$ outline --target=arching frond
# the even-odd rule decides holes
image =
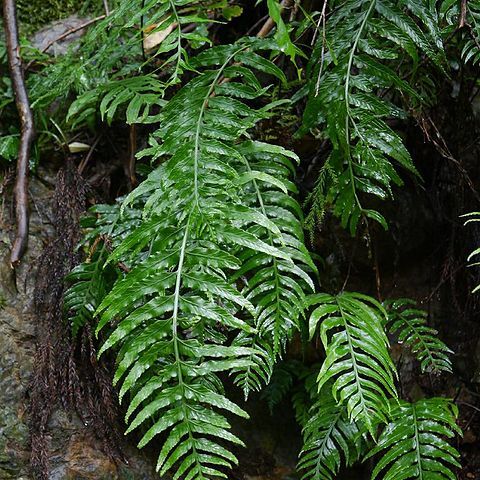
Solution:
[[[394,380],[396,372],[388,351],[388,341],[383,326],[387,314],[381,305],[370,297],[355,293],[344,292],[336,296],[325,294],[316,294],[311,296],[310,305],[317,305],[310,318],[310,336],[313,337],[319,325],[321,339],[326,352],[326,358],[318,375],[318,390],[321,391],[329,382],[333,382],[331,388],[334,398],[338,403],[346,406],[349,418],[352,422],[363,421],[372,432],[375,421],[386,421],[389,413],[390,398],[397,398]]]
[[[345,2],[328,2],[331,13],[323,34],[317,36],[317,40],[309,66],[309,95],[304,117],[304,131],[320,126],[324,128],[324,134],[330,140],[332,149],[323,169],[330,174],[320,176],[310,202],[312,207],[307,224],[313,226],[326,207],[331,206],[333,212],[353,234],[361,218],[371,218],[386,228],[387,222],[378,211],[364,206],[364,196],[371,195],[383,200],[392,195],[392,184],[401,185],[402,180],[396,169],[396,164],[416,176],[417,172],[400,136],[389,124],[389,120],[405,118],[405,112],[397,106],[396,96],[416,98],[417,94],[408,79],[415,76],[406,72],[405,77],[394,70],[400,54],[410,72],[416,72],[421,53],[441,69],[445,63],[442,47],[441,34],[434,10],[420,2],[380,0],[352,0]]]
[[[342,465],[350,466],[358,460],[361,449],[361,429],[354,423],[349,420],[346,405],[338,404],[328,389],[324,389],[308,413],[309,419],[303,429],[304,444],[301,451],[298,466],[303,472],[302,480],[334,480]]]
[[[452,469],[460,466],[458,462],[460,454],[446,441],[456,434],[461,434],[461,430],[455,423],[458,411],[455,405],[443,398],[433,398],[418,401],[412,404],[402,402],[392,407],[392,420],[380,436],[376,447],[367,454],[366,459],[380,453],[382,454],[375,467],[372,474],[372,480],[381,476],[385,480],[430,479],[435,480],[453,480],[457,478]]]
[[[397,335],[399,343],[405,343],[411,350],[420,363],[422,373],[429,372],[437,373],[444,371],[452,373],[452,367],[449,355],[453,353],[437,336],[438,332],[427,325],[427,312],[415,308],[415,302],[408,299],[399,299],[387,304],[390,332]]]

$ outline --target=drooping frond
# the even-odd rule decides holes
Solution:
[[[234,369],[234,384],[243,390],[244,399],[248,399],[251,392],[260,392],[264,386],[269,384],[272,376],[275,364],[275,359],[270,340],[262,337],[257,329],[251,335],[244,332],[240,332],[234,341],[234,346],[250,346],[253,350],[248,359],[252,362],[244,368]]]
[[[310,418],[309,410],[315,402],[318,397],[317,381],[318,373],[320,366],[318,365],[314,365],[308,369],[303,369],[299,376],[300,383],[296,387],[292,397],[292,402],[297,422],[304,429]]]
[[[310,200],[312,207],[307,224],[311,226],[315,224],[315,218],[322,215],[325,208],[330,206],[343,225],[354,233],[360,220],[366,217],[376,220],[386,228],[387,222],[378,211],[364,206],[364,195],[372,195],[383,200],[392,195],[392,184],[402,185],[402,180],[396,170],[395,163],[417,176],[411,157],[401,138],[387,122],[405,118],[405,114],[396,101],[398,96],[416,98],[417,94],[409,79],[414,83],[414,73],[418,67],[420,56],[424,55],[441,69],[444,62],[440,30],[437,23],[435,10],[420,2],[380,0],[350,0],[346,2],[328,2],[331,13],[326,23],[325,31],[317,36],[317,40],[308,70],[309,94],[304,117],[304,131],[320,126],[331,144],[331,151],[323,168],[329,175],[321,175]],[[406,66],[405,75],[398,73],[396,66],[400,54]]]
[[[259,142],[245,142],[239,149],[244,158],[237,167],[240,174],[239,182],[244,185],[243,200],[247,205],[258,210],[278,227],[281,234],[277,238],[268,230],[264,231],[263,241],[271,246],[284,249],[290,256],[286,259],[273,257],[262,251],[247,250],[240,256],[243,265],[237,274],[238,279],[243,276],[248,279],[245,293],[247,297],[257,308],[257,328],[262,336],[269,338],[275,355],[279,355],[294,331],[299,330],[299,322],[305,306],[305,292],[308,288],[313,291],[313,283],[307,271],[317,271],[305,246],[301,221],[303,217],[300,205],[290,195],[296,193],[296,186],[289,180],[295,170],[290,158],[297,158],[283,148]]]
[[[438,332],[427,325],[427,312],[415,308],[415,302],[408,299],[399,299],[387,304],[387,309],[389,321],[389,329],[391,333],[398,335],[398,343],[405,343],[410,349],[420,363],[422,373],[428,372],[439,373],[443,371],[452,373],[452,367],[449,355],[453,353],[437,336]]]
[[[285,398],[292,388],[295,380],[300,377],[305,368],[301,362],[293,360],[279,362],[275,367],[270,382],[263,390],[260,397],[267,402],[270,411],[273,416],[275,407]]]
[[[295,170],[290,158],[296,159],[291,153],[282,148],[259,142],[245,142],[237,148],[241,155],[236,167],[240,175],[238,182],[243,186],[242,198],[246,205],[259,211],[266,218],[278,227],[279,235],[274,235],[272,231],[265,229],[260,233],[260,237],[265,244],[285,251],[288,255],[282,258],[254,248],[243,249],[239,256],[242,262],[242,266],[235,275],[233,279],[244,279],[245,283],[244,293],[256,308],[255,325],[256,333],[248,338],[243,334],[236,340],[241,344],[249,343],[255,345],[267,354],[263,357],[256,355],[254,365],[238,373],[234,382],[242,388],[246,398],[252,390],[257,391],[269,381],[273,364],[269,359],[273,355],[274,359],[280,356],[292,334],[300,329],[300,321],[304,314],[305,302],[305,291],[314,289],[309,273],[317,271],[303,242],[303,232],[301,223],[302,213],[299,205],[290,194],[296,192],[295,186],[289,179]],[[258,228],[253,225],[250,229],[253,233]]]
[[[421,480],[453,480],[457,478],[451,468],[461,467],[458,462],[460,454],[446,441],[457,434],[461,435],[461,429],[455,424],[459,409],[448,400],[441,398],[432,398],[418,401],[412,404],[402,402],[392,407],[391,421],[380,436],[377,445],[366,455],[365,460],[379,453],[382,454],[372,473],[372,480],[380,476],[385,480],[405,480],[410,479]]]
[[[115,247],[106,264],[124,264],[129,268],[104,299],[96,311],[100,318],[97,331],[113,325],[100,352],[113,348],[118,350],[118,365],[114,381],[120,384],[120,399],[130,397],[127,417],[129,431],[149,425],[138,446],[144,446],[160,433],[165,437],[156,466],[162,475],[174,468],[176,478],[201,479],[224,475],[221,469],[231,467],[237,460],[219,441],[242,442],[229,431],[229,423],[219,410],[246,417],[245,412],[225,397],[218,372],[245,372],[266,361],[266,381],[274,358],[272,351],[282,345],[303,310],[304,286],[311,285],[311,279],[299,266],[314,267],[298,237],[301,231],[297,217],[298,205],[287,195],[292,167],[288,159],[294,155],[281,148],[248,140],[248,131],[260,120],[269,116],[271,107],[253,108],[246,103],[261,97],[266,91],[257,80],[252,68],[284,80],[281,70],[254,50],[266,48],[270,43],[250,40],[243,44],[214,48],[189,61],[196,70],[215,67],[200,73],[170,99],[159,115],[160,127],[150,138],[150,147],[139,154],[163,162],[124,201],[120,215],[126,214],[132,204],[143,206],[143,220]],[[276,283],[270,283],[268,270],[278,262]],[[261,288],[263,280],[265,291],[273,291],[262,299],[256,289]],[[237,340],[229,344],[232,334]],[[259,333],[258,341],[250,342]]]
[[[346,405],[340,404],[333,398],[329,389],[324,389],[308,413],[309,418],[303,429],[304,444],[300,453],[298,468],[303,471],[302,480],[334,480],[342,465],[350,466],[359,459],[361,440],[361,429],[353,422],[349,421]]]
[[[390,399],[397,397],[394,381],[396,371],[388,351],[388,340],[384,330],[383,324],[386,319],[386,313],[381,305],[372,298],[356,293],[345,292],[335,296],[324,294],[315,294],[310,297],[310,305],[318,305],[311,314],[309,328],[311,338],[320,326],[320,337],[326,352],[326,358],[317,377],[319,391],[330,386],[335,400],[346,406],[349,418],[352,422],[363,421],[371,431],[376,420],[386,421],[389,411]]]

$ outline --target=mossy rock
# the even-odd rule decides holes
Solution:
[[[84,16],[98,12],[103,8],[102,3],[94,0],[17,0],[18,17],[22,33],[27,36],[33,33],[43,26],[53,21],[68,17],[73,14]]]

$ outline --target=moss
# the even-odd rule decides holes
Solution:
[[[94,0],[17,0],[18,16],[21,30],[24,35],[28,35],[36,31],[46,24],[59,19],[75,14],[82,16],[91,14],[100,9],[102,2]]]

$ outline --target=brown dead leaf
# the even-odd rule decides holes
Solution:
[[[168,35],[177,27],[177,23],[172,23],[164,29],[156,30],[149,34],[146,34],[143,42],[145,51],[151,51],[163,42]],[[155,26],[152,27],[155,28]]]

